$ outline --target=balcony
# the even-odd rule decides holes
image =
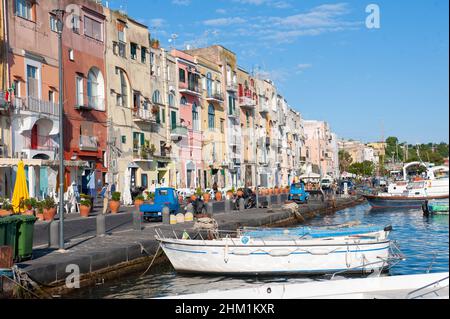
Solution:
[[[16,97],[12,99],[12,104],[15,110],[43,114],[54,116],[59,116],[59,104],[47,101],[44,101],[34,97],[20,98]]]
[[[229,118],[234,119],[239,119],[240,117],[240,110],[237,108],[228,108],[228,112],[227,113]]]
[[[239,103],[240,107],[247,109],[248,109],[252,110],[256,108],[256,101],[254,101],[251,97],[243,96],[244,97],[239,97]]]
[[[221,93],[217,93],[217,92],[215,93],[208,93],[206,99],[209,102],[214,102],[223,103],[225,99],[224,100],[224,95]]]
[[[133,149],[133,158],[135,162],[145,162],[152,161],[153,153],[150,149],[146,148],[143,146],[137,146],[135,145]]]
[[[265,114],[265,113],[269,113],[270,109],[269,111],[269,106],[267,102],[262,102],[260,105],[260,107],[259,112]]]
[[[238,87],[237,83],[229,83],[231,82],[227,83],[227,91],[232,92],[236,92],[238,91]]]
[[[184,126],[177,126],[171,130],[171,137],[172,141],[179,142],[184,138],[187,138],[188,136],[188,128]]]
[[[140,108],[133,112],[133,122],[138,123],[156,123],[156,114],[151,111],[152,110],[146,110]]]
[[[98,140],[96,136],[80,136],[80,151],[98,151]]]
[[[103,97],[97,96],[81,95],[77,95],[77,101],[75,107],[76,109],[81,110],[94,110],[92,109],[99,110],[104,110],[105,108],[105,100]]]
[[[35,136],[29,137],[31,136],[26,137],[25,142],[24,149],[30,150],[43,151],[48,151],[53,152],[57,151],[58,147],[55,141],[49,136],[33,135]]]
[[[198,97],[202,95],[202,92],[198,85],[189,85],[186,87],[180,86],[179,88],[179,92],[182,93],[192,95]]]

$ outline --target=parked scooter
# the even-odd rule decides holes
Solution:
[[[249,188],[245,188],[243,189],[243,193],[242,197],[235,195],[232,200],[235,211],[240,209],[240,199],[243,198],[244,200],[244,209],[247,209],[256,208],[257,204],[256,198],[256,194]]]

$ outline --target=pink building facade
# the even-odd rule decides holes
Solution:
[[[201,123],[202,107],[201,99],[202,93],[202,88],[199,80],[200,74],[194,57],[175,49],[171,54],[176,58],[178,71],[178,85],[181,125],[188,127],[188,138],[182,140],[179,144],[179,158],[181,170],[181,179],[182,183],[181,188],[187,188],[191,189],[200,187],[204,188],[202,174],[203,170],[202,149],[203,136]]]

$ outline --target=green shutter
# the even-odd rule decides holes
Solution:
[[[172,129],[176,129],[177,125],[177,120],[176,113],[177,112],[173,111],[171,113],[171,119]]]

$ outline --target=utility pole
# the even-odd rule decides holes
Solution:
[[[61,9],[56,9],[52,11],[56,16],[58,20],[57,23],[58,43],[59,69],[59,214],[60,218],[59,225],[60,226],[59,243],[60,252],[65,252],[64,237],[64,180],[65,176],[64,149],[64,127],[63,123],[64,119],[64,91],[63,87],[62,46],[62,36],[64,24],[63,21],[65,10]]]

